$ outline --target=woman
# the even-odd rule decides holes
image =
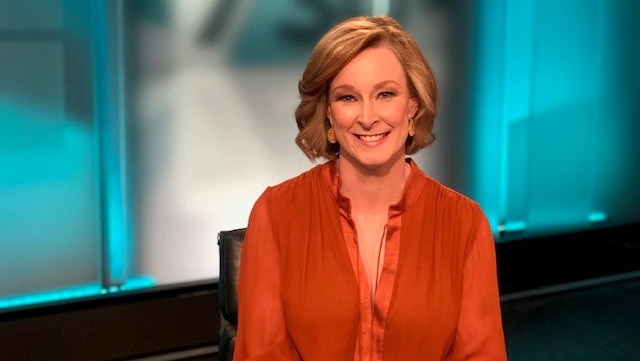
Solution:
[[[506,360],[498,291],[493,238],[489,224],[477,203],[427,177],[409,156],[432,143],[437,94],[435,75],[413,39],[395,20],[384,16],[350,18],[331,29],[315,46],[299,84],[301,100],[296,112],[298,129],[297,144],[311,161],[326,160],[296,177],[269,188],[259,197],[251,213],[242,253],[239,286],[239,321],[234,360],[303,360],[307,361],[368,360]]]

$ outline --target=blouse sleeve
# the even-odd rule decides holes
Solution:
[[[281,295],[279,257],[269,220],[265,195],[263,194],[254,205],[249,220],[242,249],[238,285],[238,328],[234,353],[234,361],[254,361],[265,360],[274,361],[299,360],[297,352],[287,332]]]
[[[451,360],[460,361],[506,361],[507,359],[503,330],[497,278],[497,273],[494,238],[486,218],[480,210],[477,214],[479,221],[479,226],[464,265],[461,307]]]

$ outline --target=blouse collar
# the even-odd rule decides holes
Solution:
[[[410,166],[410,173],[407,179],[401,200],[396,204],[390,206],[389,212],[389,216],[392,217],[401,215],[414,204],[424,187],[427,177],[412,158],[407,157],[405,160]],[[331,160],[322,165],[322,177],[330,192],[331,196],[335,199],[339,206],[340,212],[350,218],[351,210],[349,198],[342,194],[340,190],[340,177],[336,160]]]

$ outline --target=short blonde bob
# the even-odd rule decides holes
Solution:
[[[366,48],[384,45],[392,49],[404,68],[407,77],[410,94],[419,104],[418,110],[414,118],[415,133],[413,137],[408,137],[405,147],[406,155],[413,154],[431,144],[436,139],[433,130],[434,122],[437,112],[437,82],[433,70],[413,38],[396,20],[387,16],[359,16],[342,21],[327,32],[317,43],[311,54],[298,86],[301,101],[294,112],[299,132],[295,139],[296,143],[309,159],[313,162],[323,159],[330,160],[337,159],[339,152],[339,145],[328,142],[326,135],[330,127],[327,115],[328,100],[330,84],[344,66]]]

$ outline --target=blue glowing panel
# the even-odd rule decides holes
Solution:
[[[119,56],[116,41],[121,35],[122,26],[117,21],[120,2],[89,2],[82,0],[70,0],[65,2],[51,1],[39,6],[31,4],[35,11],[25,11],[23,2],[2,2],[0,20],[9,13],[23,20],[2,23],[0,30],[0,273],[4,275],[0,281],[0,306],[31,304],[124,290],[137,284],[130,274],[131,248],[128,230],[124,140],[121,82]],[[50,21],[35,21],[50,15]]]
[[[481,204],[486,213],[495,234],[499,233],[498,226],[502,221],[501,192],[503,180],[501,170],[505,136],[505,131],[502,125],[502,111],[501,102],[504,92],[503,83],[504,75],[502,70],[504,65],[504,42],[503,37],[505,26],[505,19],[506,3],[502,1],[490,1],[486,0],[478,2],[474,43],[475,47],[473,71],[473,98],[471,102],[471,112],[472,116],[470,128],[471,137],[469,146],[470,152],[470,195]]]
[[[472,143],[472,194],[485,208],[495,231],[503,240],[523,238],[587,229],[600,226],[611,226],[640,221],[640,145],[632,140],[640,131],[637,120],[640,115],[639,106],[638,47],[640,31],[631,14],[638,14],[638,3],[629,1],[573,0],[567,1],[527,0],[523,1],[481,1],[476,42],[473,130],[475,138]]]
[[[80,119],[71,114],[66,103],[65,84],[70,78],[64,72],[65,55],[61,41],[0,41],[0,185],[0,274],[4,275],[0,280],[0,297],[77,284],[99,282],[99,252],[98,195],[94,154],[94,133],[87,119]]]

